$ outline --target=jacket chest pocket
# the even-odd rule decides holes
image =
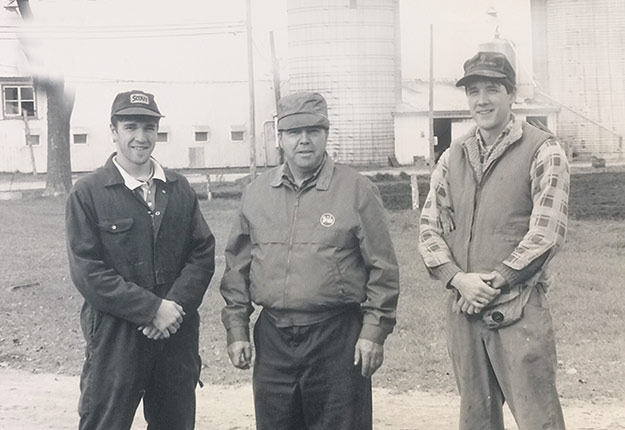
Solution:
[[[97,224],[105,254],[109,256],[112,261],[120,263],[133,263],[138,259],[137,241],[134,232],[135,228],[133,228],[134,222],[133,218],[118,218],[114,219],[107,219],[99,221]]]

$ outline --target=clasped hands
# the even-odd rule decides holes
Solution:
[[[159,307],[155,316],[149,325],[141,326],[137,327],[144,335],[150,339],[157,340],[167,338],[176,333],[182,324],[185,313],[182,307],[174,301],[163,299]]]
[[[460,293],[460,297],[453,305],[453,311],[457,313],[464,313],[470,315],[474,315],[479,313],[501,293],[501,289],[507,285],[505,278],[498,271],[493,271],[489,273],[472,273],[458,272],[452,279],[450,283]]]

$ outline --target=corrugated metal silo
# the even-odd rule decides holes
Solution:
[[[573,145],[573,151],[579,155],[622,156],[622,143],[618,137],[625,134],[625,0],[546,0],[546,21],[548,78],[549,92],[559,102],[574,109],[579,114],[563,109],[560,115],[558,134]]]
[[[337,161],[352,164],[387,164],[389,156],[394,155],[393,121],[391,112],[401,99],[401,81],[399,45],[399,0],[287,0],[288,24],[288,57],[290,91],[317,91],[323,94],[328,102],[331,127],[327,152]]]

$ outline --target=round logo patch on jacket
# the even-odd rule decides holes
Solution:
[[[320,224],[325,227],[331,227],[335,222],[335,216],[330,213],[325,213],[321,215],[320,220]]]

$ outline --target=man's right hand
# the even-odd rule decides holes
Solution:
[[[252,356],[252,352],[251,345],[249,341],[236,341],[227,346],[227,351],[231,362],[236,368],[243,369],[249,369],[251,362]]]
[[[182,306],[171,300],[163,299],[151,324],[162,333],[163,337],[169,338],[171,334],[175,334],[182,323],[185,313]]]
[[[501,290],[491,287],[487,282],[492,281],[492,274],[458,272],[452,279],[450,284],[459,291],[464,300],[463,312],[471,311],[474,313],[479,313],[483,307],[487,305],[500,294]]]

